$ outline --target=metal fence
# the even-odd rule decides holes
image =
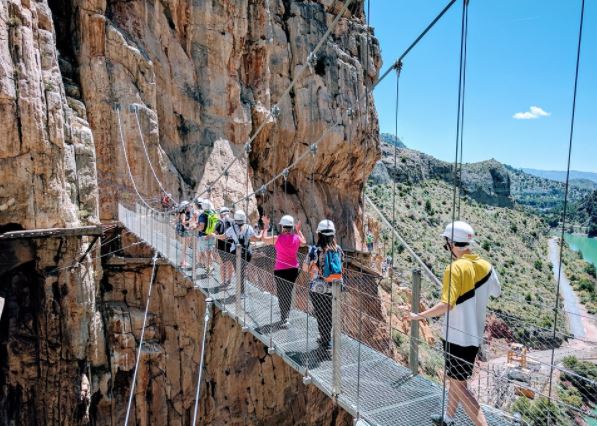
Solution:
[[[437,285],[415,267],[408,274],[396,272],[392,277],[380,277],[347,267],[342,285],[334,284],[331,293],[320,294],[311,291],[306,274],[299,270],[295,283],[274,274],[275,250],[270,246],[256,246],[249,263],[239,249],[235,255],[219,250],[213,242],[176,232],[174,216],[147,209],[139,205],[129,208],[119,204],[119,219],[124,226],[150,245],[191,279],[199,289],[211,298],[222,313],[236,319],[246,332],[250,332],[274,353],[302,374],[306,384],[314,384],[355,417],[370,424],[389,425],[429,424],[429,415],[441,413],[446,402],[443,375],[445,355],[441,344],[438,323],[411,324],[402,318],[401,306],[421,307],[421,292],[432,303]],[[586,377],[565,357],[568,349],[577,356],[584,350],[591,355],[596,343],[575,339],[564,331],[556,334],[567,346],[560,345],[553,363],[551,357],[554,339],[547,341],[548,349],[532,350],[526,342],[544,338],[530,329],[525,341],[518,336],[500,336],[497,324],[491,336],[485,336],[484,350],[468,389],[480,402],[489,424],[569,425],[580,424],[580,418],[590,416],[585,410],[596,400],[597,384]],[[455,424],[472,424],[461,406],[458,410]],[[493,311],[494,323],[518,321]],[[550,379],[554,385],[549,396]]]

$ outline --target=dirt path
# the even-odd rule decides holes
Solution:
[[[560,292],[563,299],[564,309],[567,313],[568,322],[571,334],[578,338],[585,338],[588,330],[585,329],[586,322],[590,322],[589,320],[583,321],[583,317],[586,313],[583,308],[566,275],[564,270],[562,270],[560,280]],[[549,240],[549,259],[553,266],[553,272],[556,283],[560,272],[560,252],[557,238],[553,238]]]

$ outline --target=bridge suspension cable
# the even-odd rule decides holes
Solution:
[[[451,0],[444,8],[420,34],[386,71],[381,75],[371,89],[373,90],[389,75],[392,70],[398,69],[401,65],[403,60],[410,52],[414,48],[445,14],[457,0]]]
[[[554,312],[554,318],[553,335],[555,338],[557,331],[557,327],[559,304],[559,299],[562,271],[563,256],[565,240],[564,239],[566,227],[566,219],[568,207],[569,184],[571,164],[571,157],[573,144],[575,119],[578,82],[581,53],[585,6],[585,0],[581,0],[577,48],[572,102],[569,132],[567,167],[565,186],[560,243],[559,263]],[[555,354],[555,347],[552,348],[551,361],[552,366],[550,373],[548,395],[551,399],[552,393],[553,371],[553,366]]]
[[[132,184],[134,190],[137,196],[146,207],[152,211],[159,213],[162,213],[151,206],[141,195],[138,189],[131,171],[130,164],[128,158],[124,137],[121,120],[121,109],[120,104],[115,104],[114,107],[117,113],[120,140],[123,151],[128,174]]]
[[[135,393],[136,381],[142,348],[143,348],[144,337],[150,301],[152,288],[156,275],[156,264],[158,253],[156,250],[152,262],[152,266],[145,309],[141,331],[140,339],[135,364],[133,377],[132,379],[125,420],[125,426],[128,426],[133,397]]]
[[[279,104],[280,100],[286,97],[292,90],[307,68],[315,61],[317,53],[321,48],[331,33],[336,27],[339,21],[346,11],[352,2],[352,0],[346,0],[342,8],[318,42],[313,50],[308,54],[307,63],[302,65],[288,86],[281,95],[278,102],[267,112],[267,115],[249,139],[244,143],[245,151],[250,150],[252,143],[257,137],[271,118],[277,119],[280,113],[280,108]],[[235,157],[213,181],[208,182],[207,188],[196,196],[200,196],[211,191],[212,187],[224,176],[228,174],[232,166],[238,161],[239,157]]]
[[[468,0],[463,0],[462,12],[461,17],[459,74],[457,104],[456,135],[455,151],[453,191],[452,210],[452,224],[457,220],[457,213],[456,196],[461,190],[462,183],[458,181],[458,171],[462,126],[462,116],[464,100],[465,84],[464,74],[467,38],[468,34],[467,30],[468,18]],[[452,280],[453,276],[452,270],[453,266],[452,251],[449,250],[448,304],[453,303],[450,299],[452,295],[451,289],[453,284]],[[450,309],[448,309],[445,315],[445,323],[446,325],[444,339],[447,343],[450,329]],[[443,423],[446,413],[446,392],[442,392],[441,418]],[[447,380],[447,365],[443,370],[442,386],[445,391]],[[450,239],[454,242],[454,236],[455,228],[453,225]]]
[[[135,104],[130,105],[130,111],[134,112],[135,118],[136,123],[144,153],[152,173],[161,190],[165,195],[170,195],[165,189],[157,175],[155,170],[153,166],[147,150],[142,130],[140,124],[138,113],[140,105]]]

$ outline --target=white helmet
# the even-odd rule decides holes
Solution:
[[[293,227],[294,225],[294,218],[290,215],[285,215],[280,219],[279,224],[280,226],[285,227]]]
[[[320,221],[317,228],[317,233],[328,236],[334,236],[336,232],[334,223],[331,220],[325,219],[321,221]]]
[[[470,243],[474,240],[475,233],[472,227],[468,223],[461,221],[456,221],[447,225],[446,226],[442,235],[442,236],[447,238],[456,243]]]
[[[240,210],[236,210],[234,214],[234,221],[238,224],[245,224],[246,222],[246,215],[244,211]]]
[[[212,202],[206,199],[202,199],[200,202],[200,205],[203,210],[213,210],[213,206]]]
[[[230,213],[230,209],[227,207],[224,206],[219,209],[219,214],[221,215],[228,214]]]

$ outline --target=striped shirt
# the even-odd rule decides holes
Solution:
[[[441,300],[451,306],[451,310],[444,316],[444,340],[462,346],[480,346],[484,334],[486,310],[489,298],[499,296],[501,292],[499,278],[490,263],[475,254],[467,254],[449,264],[444,272]],[[447,328],[449,320],[449,331]]]

